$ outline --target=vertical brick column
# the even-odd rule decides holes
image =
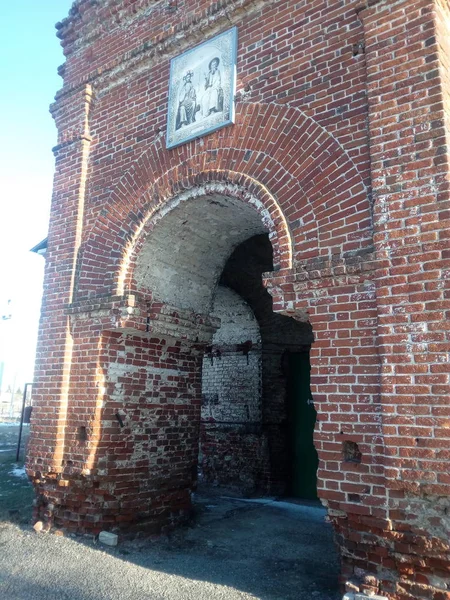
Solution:
[[[64,311],[66,306],[72,299],[77,254],[82,232],[86,178],[90,146],[89,125],[89,114],[92,97],[90,85],[59,98],[51,108],[59,131],[58,145],[54,148],[56,163],[48,240],[48,248],[44,284],[44,295],[39,334],[33,398],[34,404],[32,423],[32,434],[29,448],[28,473],[34,477],[47,473],[57,474],[60,470],[64,446],[64,437],[72,348],[68,318]]]
[[[380,267],[377,274],[378,336],[382,367],[381,392],[384,440],[386,448],[385,470],[391,533],[386,535],[385,547],[389,549],[381,576],[383,590],[402,600],[422,598],[448,598],[448,590],[450,488],[449,465],[450,411],[449,398],[450,348],[448,320],[450,305],[449,191],[448,122],[448,78],[443,76],[448,56],[448,20],[444,21],[445,3],[433,0],[380,1],[360,14],[364,25],[366,41],[371,163],[374,206],[374,242]]]
[[[72,303],[64,312],[69,315],[73,342],[64,436],[64,455],[54,473],[35,476],[35,485],[40,501],[35,514],[44,520],[46,528],[61,527],[71,531],[96,533],[105,528],[144,530],[148,533],[174,526],[187,517],[191,506],[191,493],[196,484],[201,400],[201,370],[204,351],[218,325],[218,320],[181,310],[131,295],[97,298]]]

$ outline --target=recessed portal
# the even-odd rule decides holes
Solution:
[[[160,455],[149,454],[150,483],[158,482],[158,498],[162,498],[165,512],[170,515],[171,498],[179,498],[177,506],[188,504],[199,479],[203,483],[231,488],[239,495],[315,497],[314,477],[317,463],[309,461],[308,484],[298,482],[306,472],[294,450],[297,436],[308,436],[303,442],[315,452],[312,440],[314,422],[302,423],[303,416],[293,410],[293,372],[298,373],[304,389],[309,389],[309,368],[300,368],[286,357],[307,356],[313,340],[311,324],[273,312],[271,296],[263,284],[262,274],[274,270],[274,248],[280,253],[276,229],[267,212],[254,198],[247,199],[244,192],[237,198],[215,193],[203,194],[198,189],[170,202],[148,225],[148,233],[135,260],[134,284],[147,300],[146,332],[151,336],[151,346],[159,351],[147,368],[139,404],[152,420],[158,419],[155,447]],[[131,337],[125,355],[135,357],[144,352]],[[154,493],[142,478],[142,492],[152,498]],[[147,423],[148,434],[154,434]]]
[[[267,235],[256,235],[238,246],[227,261],[214,296],[212,314],[222,322],[204,356],[202,379],[202,405],[199,462],[199,480],[206,483],[234,488],[236,492],[246,495],[257,494],[289,495],[304,499],[317,499],[316,473],[318,460],[313,441],[315,414],[309,384],[309,349],[313,339],[310,325],[272,312],[272,298],[262,284],[262,273],[272,270],[272,248]]]

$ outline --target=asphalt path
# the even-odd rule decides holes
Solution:
[[[339,568],[337,556],[333,545],[331,528],[324,520],[322,507],[269,500],[249,501],[218,496],[201,496],[197,501],[197,516],[190,526],[179,530],[169,537],[150,540],[121,541],[116,548],[108,548],[89,538],[64,537],[34,532],[30,525],[17,524],[5,521],[0,524],[0,599],[5,600],[245,600],[257,598],[261,600],[338,600],[342,597],[337,586]]]

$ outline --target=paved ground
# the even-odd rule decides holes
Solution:
[[[168,538],[151,541],[122,542],[117,548],[109,549],[82,538],[63,538],[48,534],[36,534],[26,522],[27,501],[12,514],[4,510],[0,528],[0,598],[7,600],[247,600],[338,600],[342,597],[337,590],[338,564],[331,537],[330,527],[324,523],[324,513],[320,507],[265,500],[253,501],[224,497],[215,492],[197,497],[197,514],[191,526],[180,530]],[[2,433],[0,427],[0,451]]]

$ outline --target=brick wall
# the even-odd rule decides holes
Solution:
[[[213,314],[221,320],[221,325],[215,333],[203,359],[202,372],[202,400],[200,442],[199,471],[202,481],[233,487],[244,493],[253,492],[264,469],[265,454],[262,434],[261,359],[261,338],[258,324],[251,309],[240,296],[225,286],[218,286],[213,305]]]
[[[270,338],[271,326],[307,346],[311,344],[311,386],[318,417],[314,439],[319,458],[319,495],[334,525],[343,560],[343,579],[352,590],[379,591],[393,600],[448,599],[448,435],[449,349],[448,345],[449,201],[448,3],[443,0],[300,0],[294,4],[276,0],[178,1],[174,10],[163,0],[78,0],[58,29],[66,56],[62,87],[52,108],[59,134],[36,374],[36,391],[28,469],[40,494],[37,511],[45,520],[81,531],[131,524],[132,516],[151,527],[169,526],[183,517],[189,508],[189,493],[194,487],[201,399],[201,361],[220,323],[211,314],[213,291],[230,254],[251,235],[268,235],[274,256],[263,278],[279,321],[269,315],[263,327],[257,308],[226,272],[227,284],[247,301],[259,322],[262,341],[263,408],[265,390],[282,390],[281,346]],[[164,139],[170,58],[234,24],[239,34],[235,125],[167,152]],[[265,476],[270,488],[283,461],[283,448],[275,448],[283,418],[282,391],[271,408],[263,409],[263,422],[273,462]],[[218,211],[223,209],[228,236],[223,236]]]
[[[448,467],[441,452],[447,441],[449,359],[445,316],[449,264],[446,260],[448,237],[448,153],[443,91],[439,58],[437,22],[444,26],[438,2],[397,2],[391,7],[377,5],[363,13],[367,47],[369,115],[371,138],[371,164],[374,189],[374,239],[380,263],[377,279],[379,350],[382,363],[382,391],[387,497],[392,530],[386,536],[393,551],[389,558],[391,567],[403,574],[398,584],[386,583],[386,588],[408,598],[431,595],[427,585],[439,587],[442,591],[435,597],[445,597],[445,572],[449,554],[446,508],[448,491],[446,485]]]

